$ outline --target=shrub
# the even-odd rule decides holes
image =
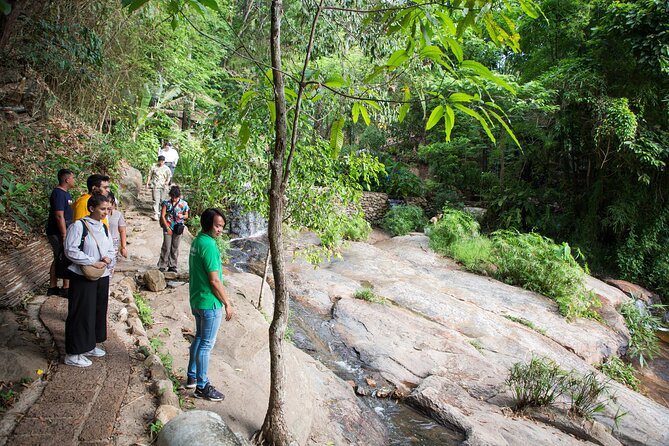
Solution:
[[[587,419],[592,419],[595,414],[603,411],[609,401],[614,401],[613,397],[608,393],[608,381],[600,382],[595,372],[590,372],[583,376],[573,373],[569,374],[567,378],[563,381],[563,392],[570,400],[570,411]]]
[[[382,221],[381,226],[395,236],[405,235],[412,231],[421,230],[427,222],[423,211],[420,207],[413,205],[401,205],[391,208]]]
[[[641,366],[647,365],[648,360],[652,360],[659,352],[659,341],[655,333],[662,325],[661,319],[653,315],[645,308],[640,307],[636,301],[630,301],[621,306],[620,311],[624,318],[630,333],[630,342],[628,354],[631,358],[638,358]],[[660,307],[664,308],[664,306],[650,306],[651,309],[655,307]]]
[[[452,209],[443,209],[442,218],[432,227],[427,232],[430,239],[430,247],[438,253],[449,255],[451,245],[458,240],[474,238],[478,236],[480,227],[477,221],[469,214],[463,211]]]
[[[499,280],[540,293],[556,301],[558,305],[560,313],[568,318],[579,317],[599,318],[592,308],[600,304],[593,293],[586,291],[583,282],[586,274],[573,257],[568,244],[557,245],[552,240],[535,233],[520,233],[513,231],[498,231],[493,234],[493,246],[492,259],[497,268],[494,274]]]
[[[630,364],[626,364],[622,359],[617,356],[610,356],[605,362],[598,366],[599,370],[610,378],[636,391],[639,389],[640,380],[634,375],[634,367]]]
[[[370,224],[364,219],[364,215],[361,213],[356,213],[356,214],[344,222],[343,221],[342,234],[344,239],[355,241],[363,241],[367,239],[372,230]]]
[[[354,293],[354,298],[374,303],[385,303],[385,298],[382,296],[376,294],[371,288],[367,287],[363,287]]]
[[[490,260],[492,248],[492,243],[488,237],[477,237],[458,240],[449,247],[447,254],[461,264],[466,270],[478,273],[488,272],[490,269]]]
[[[137,293],[133,293],[134,298],[136,304],[138,308],[138,314],[141,321],[144,326],[149,327],[153,325],[154,321],[152,316],[152,312],[151,308],[148,304],[144,299],[141,294]]]
[[[384,165],[387,176],[379,178],[379,186],[374,189],[384,192],[393,197],[406,197],[423,196],[425,193],[425,185],[422,179],[413,173],[405,164],[397,162],[389,158],[381,159]]]
[[[444,209],[442,217],[433,227],[429,227],[426,232],[430,240],[430,247],[436,252],[453,258],[464,266],[467,270],[475,272],[484,272],[489,264],[492,244],[488,238],[479,236],[479,224],[470,214],[454,209]]]
[[[528,407],[537,407],[546,406],[552,404],[562,391],[562,385],[567,375],[554,361],[546,358],[541,358],[533,357],[528,364],[516,363],[512,365],[509,376],[505,382],[512,390],[514,401],[514,408],[518,410]]]

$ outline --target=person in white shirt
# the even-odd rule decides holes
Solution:
[[[170,169],[173,177],[175,168],[178,162],[179,156],[178,152],[173,147],[170,142],[166,142],[163,146],[159,151],[158,156],[165,156],[165,163]]]
[[[112,263],[115,255],[113,243],[107,229],[102,222],[107,216],[111,205],[108,197],[101,195],[92,195],[88,201],[89,215],[73,223],[68,227],[64,245],[64,254],[72,263],[68,268],[70,272],[70,284],[68,298],[68,314],[65,323],[65,364],[85,368],[93,363],[86,356],[99,357],[105,356],[105,351],[95,345],[107,340],[107,317],[109,282],[110,271],[107,267]],[[84,264],[105,270],[97,280],[90,280],[85,277],[81,269]]]

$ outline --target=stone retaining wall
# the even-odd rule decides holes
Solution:
[[[374,192],[364,192],[361,198],[360,203],[362,209],[366,220],[371,222],[382,219],[385,215],[389,208],[388,201],[388,196],[386,193]]]

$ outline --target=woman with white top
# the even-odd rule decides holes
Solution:
[[[69,267],[70,275],[70,285],[68,299],[68,314],[65,324],[65,364],[84,368],[93,364],[86,356],[101,357],[105,355],[105,351],[95,345],[107,339],[107,316],[109,281],[110,272],[106,267],[111,264],[114,257],[114,246],[106,228],[102,222],[106,218],[110,208],[109,197],[97,194],[90,197],[87,204],[90,215],[74,222],[68,227],[64,247],[65,256],[73,262]],[[101,276],[96,280],[88,280],[80,268],[84,265],[105,269]]]
[[[110,279],[113,274],[119,254],[122,256],[127,258],[127,240],[126,227],[127,225],[122,212],[117,209],[117,204],[114,193],[110,192],[108,196],[110,200],[110,206],[108,214],[108,220],[110,235],[113,243],[115,255],[112,264],[109,265],[110,273]]]

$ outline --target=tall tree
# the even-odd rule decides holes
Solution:
[[[271,386],[268,410],[261,429],[253,436],[257,444],[286,446],[294,442],[284,412],[286,401],[286,380],[284,341],[289,305],[282,252],[283,239],[282,230],[287,204],[291,166],[301,143],[300,131],[305,125],[301,118],[303,102],[308,101],[312,105],[328,95],[346,100],[353,104],[350,109],[351,119],[356,123],[360,116],[368,126],[374,112],[383,113],[383,106],[397,108],[402,120],[411,103],[420,104],[429,112],[427,127],[431,128],[443,119],[445,137],[449,139],[455,120],[455,111],[478,121],[488,136],[494,141],[492,127],[497,123],[514,138],[502,110],[485,96],[485,81],[510,90],[514,89],[479,62],[464,59],[460,43],[470,30],[485,34],[496,43],[519,51],[518,40],[513,18],[521,9],[526,15],[537,16],[536,6],[532,0],[470,0],[438,1],[428,0],[387,2],[375,0],[358,0],[346,6],[331,5],[322,0],[290,4],[301,16],[296,22],[308,23],[306,40],[297,30],[291,42],[296,50],[288,56],[282,52],[282,22],[284,18],[283,0],[272,0],[269,38],[270,70],[266,71],[267,63],[249,51],[241,37],[239,45],[244,58],[263,69],[263,77],[270,80],[272,100],[268,104],[274,131],[273,149],[269,167],[271,179],[269,194],[269,236],[275,288],[274,316],[269,331],[271,370]],[[378,64],[369,67],[360,79],[347,79],[339,72],[324,72],[311,65],[317,26],[321,16],[326,10],[335,24],[328,29],[338,31],[337,20],[353,25],[345,37],[346,45],[323,45],[330,51],[323,54],[346,59],[348,50],[378,43],[367,38],[370,33],[381,36],[386,46],[379,50]],[[404,70],[420,69],[442,71],[469,78],[480,86],[480,93],[472,95],[452,90],[447,97],[439,92],[421,91],[419,78],[416,85],[406,85],[397,95],[387,86]],[[337,157],[344,142],[345,114],[338,110],[330,121],[330,144],[333,157]],[[175,17],[183,15],[179,5],[216,6],[214,0],[163,0],[175,6]],[[247,91],[239,102],[244,111],[252,97],[265,98],[264,91]],[[144,5],[148,0],[124,0],[132,10]],[[240,128],[240,140],[248,140],[249,125],[245,121]],[[242,23],[243,29],[248,29],[249,10],[244,9]],[[416,88],[419,99],[411,99],[411,87]],[[287,60],[300,60],[301,63],[283,64]],[[260,89],[264,83],[249,81]],[[435,101],[427,101],[426,96],[433,94]],[[320,36],[324,42],[334,36]],[[297,65],[296,73],[289,72]],[[364,20],[350,20],[362,16]]]

